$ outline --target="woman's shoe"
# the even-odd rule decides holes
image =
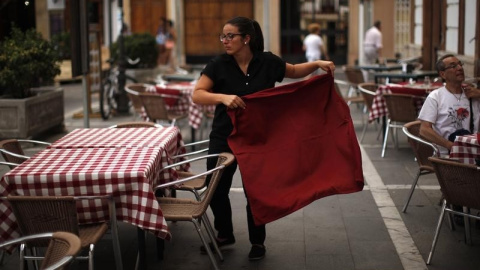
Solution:
[[[264,245],[253,244],[251,249],[248,255],[249,260],[251,261],[260,260],[264,258],[265,257],[266,249]]]

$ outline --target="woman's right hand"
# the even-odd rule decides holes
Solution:
[[[240,108],[245,109],[246,107],[246,105],[243,100],[239,97],[235,95],[224,95],[222,102],[227,108],[231,109],[235,109]]]

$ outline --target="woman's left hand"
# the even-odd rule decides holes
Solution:
[[[335,64],[331,61],[318,60],[317,63],[318,61],[319,68],[327,72],[329,72],[333,73],[335,69]]]

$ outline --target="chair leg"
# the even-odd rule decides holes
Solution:
[[[94,256],[94,245],[92,244],[90,244],[88,255],[88,260],[89,270],[93,270],[94,268],[93,258]]]
[[[470,218],[467,216],[463,216],[464,220],[465,237],[465,241],[467,245],[472,245],[473,243],[471,236],[470,223]],[[468,208],[464,206],[463,209],[463,213],[468,214],[470,213],[469,208]]]
[[[208,243],[205,238],[201,230],[200,224],[199,224],[197,220],[193,219],[192,222],[195,226],[197,232],[200,237],[203,244],[206,248],[207,253],[213,265],[215,270],[220,270],[220,269],[212,252],[210,248],[207,247],[209,247]]]
[[[217,241],[216,241],[214,232],[209,219],[206,213],[202,216],[202,217],[207,233],[219,257],[220,261],[224,261],[223,255],[221,251],[218,246]]]
[[[362,125],[364,125],[363,127],[362,134],[360,139],[360,143],[362,143],[365,135],[368,124],[368,119],[367,122]]]
[[[446,200],[443,201],[441,212],[437,225],[434,237],[427,261],[426,265],[427,264],[428,266],[431,262],[436,245],[441,227],[443,222],[443,218],[445,213],[446,204]]]
[[[25,257],[24,259],[25,253],[25,244],[21,244],[20,246],[19,255],[19,269],[25,269]]]
[[[390,126],[390,120],[388,120],[387,123],[385,131],[384,141],[381,155],[382,159],[385,155],[385,154],[387,142]]]
[[[112,242],[115,260],[117,270],[123,270],[123,264],[121,254],[120,243],[119,239],[118,226],[117,222],[116,213],[115,202],[113,198],[109,198],[108,202],[110,218],[110,223],[112,238]]]
[[[406,211],[413,194],[417,184],[420,176],[421,174],[421,170],[419,169],[417,173],[416,177],[413,183],[412,184],[409,195],[407,198],[407,200],[402,210],[403,213],[407,212]]]

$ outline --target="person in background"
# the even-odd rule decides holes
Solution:
[[[313,62],[318,60],[323,59],[329,60],[329,57],[326,51],[323,40],[320,35],[320,25],[317,23],[311,23],[308,27],[309,34],[304,38],[303,43],[303,50],[305,51],[305,55],[308,62]],[[315,71],[310,75],[318,75],[320,71]]]
[[[445,85],[434,91],[429,94],[421,110],[418,118],[421,120],[420,135],[429,141],[439,146],[440,152],[442,156],[448,155],[452,147],[456,135],[461,135],[478,132],[480,113],[479,90],[474,88],[469,84],[464,84],[465,76],[462,62],[452,54],[448,54],[441,57],[436,63],[436,68],[440,76],[444,80]]]
[[[167,20],[166,35],[165,50],[165,54],[166,64],[170,67],[170,71],[174,72],[176,69],[175,48],[176,43],[177,39],[177,35],[172,20]]]
[[[245,109],[246,105],[241,97],[250,94],[266,89],[274,87],[276,82],[280,82],[285,78],[302,78],[319,69],[333,73],[335,66],[333,62],[319,60],[294,65],[285,62],[279,57],[270,52],[264,51],[264,40],[261,28],[257,21],[244,17],[236,17],[226,22],[220,35],[220,39],[226,52],[216,57],[209,62],[203,70],[192,95],[193,102],[202,105],[217,105],[210,134],[209,155],[224,152],[232,152],[227,142],[228,137],[232,131],[233,126],[226,110],[238,110]],[[229,193],[232,183],[233,176],[238,164],[235,162],[225,170],[210,204],[214,217],[214,225],[218,233],[216,240],[219,246],[231,245],[235,242]],[[248,194],[245,194],[247,201],[247,215],[249,238],[252,246],[248,256],[249,260],[258,260],[264,258],[266,251],[264,244],[266,233],[265,225],[255,225],[248,200]],[[210,159],[207,163],[207,169],[212,169],[217,162]]]
[[[370,64],[381,63],[382,50],[383,46],[382,43],[381,22],[377,20],[372,27],[366,31],[363,45],[364,61],[365,64]]]
[[[166,36],[166,29],[167,25],[165,17],[161,17],[159,21],[159,25],[157,29],[156,40],[156,41],[158,48],[158,52],[157,65],[160,65],[164,63],[163,57],[164,55],[165,49],[166,51],[165,45],[167,37]]]

